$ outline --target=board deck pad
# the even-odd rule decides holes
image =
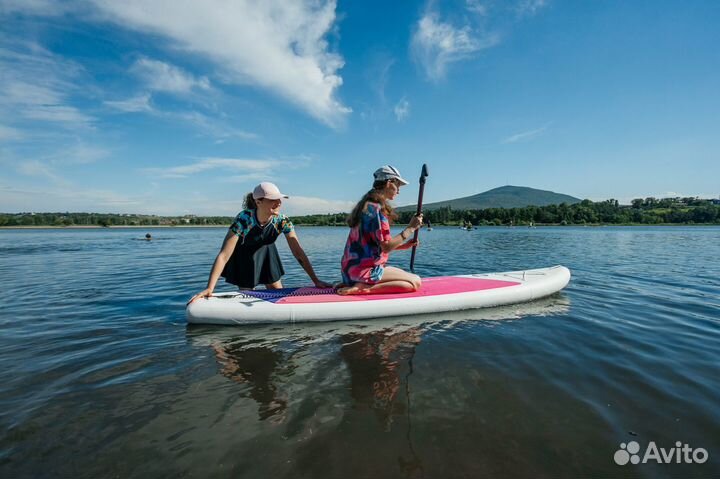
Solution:
[[[424,279],[420,290],[410,293],[351,295],[345,296],[337,294],[333,288],[320,289],[311,287],[295,288],[288,288],[273,290],[259,290],[243,291],[242,294],[276,304],[307,304],[370,301],[393,299],[399,299],[436,296],[450,294],[487,290],[514,286],[520,284],[519,282],[479,278],[447,276],[428,278]]]

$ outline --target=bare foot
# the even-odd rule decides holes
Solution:
[[[337,289],[337,294],[342,295],[351,295],[364,294],[368,292],[368,288],[361,286],[352,286],[348,287]]]

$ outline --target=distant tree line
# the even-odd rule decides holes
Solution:
[[[475,226],[490,225],[514,225],[547,224],[559,225],[612,224],[720,224],[720,200],[711,200],[695,198],[634,199],[630,205],[621,205],[614,199],[597,202],[585,200],[575,204],[565,204],[516,208],[453,209],[449,206],[424,212],[425,223],[430,222],[434,225],[460,225],[469,223]],[[296,224],[324,225],[345,224],[345,214],[332,214],[330,215],[311,215],[292,218]],[[399,212],[398,223],[408,223],[414,212]]]
[[[715,200],[687,199],[662,199],[649,198],[633,200],[632,205],[620,205],[617,200],[612,199],[596,202],[585,200],[575,204],[562,203],[558,205],[538,206],[531,206],[520,208],[492,208],[476,210],[454,210],[448,207],[423,213],[426,220],[434,224],[452,225],[470,223],[475,226],[484,225],[512,225],[547,224],[567,225],[602,224],[715,224],[720,223],[720,201]],[[407,223],[412,216],[413,212],[404,212],[400,214],[399,222]]]
[[[516,208],[493,208],[470,210],[446,207],[424,212],[425,221],[437,225],[457,225],[469,223],[476,226],[489,225],[515,225],[544,224],[567,225],[604,224],[720,224],[720,201],[695,198],[657,198],[633,199],[630,205],[621,205],[614,199],[597,202],[585,200],[575,204],[565,204]],[[229,225],[235,218],[226,216],[203,217],[190,215],[177,217],[148,215],[118,214],[67,213],[32,213],[0,214],[0,226],[172,226],[195,225]],[[336,226],[345,225],[347,213],[292,216],[294,224],[321,226]],[[400,212],[398,223],[409,223],[413,212]]]
[[[234,217],[216,216],[207,217],[191,216],[168,216],[120,214],[74,213],[66,212],[64,213],[34,213],[0,214],[0,226],[170,226],[193,225],[228,225],[233,221]]]

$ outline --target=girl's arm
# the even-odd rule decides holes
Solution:
[[[289,248],[296,259],[308,275],[317,288],[327,288],[332,286],[318,279],[311,264],[304,251],[294,230],[285,235]]]
[[[415,241],[411,239],[408,242],[404,243],[396,248],[396,250],[405,250],[410,249],[415,246],[419,246],[420,242],[419,241]]]
[[[232,231],[228,231],[223,243],[222,247],[215,260],[211,270],[206,289],[192,297],[188,303],[188,304],[202,297],[210,297],[223,270],[227,262],[233,253],[239,237]]]
[[[389,252],[396,249],[406,249],[401,247],[422,224],[422,214],[413,217],[409,225],[401,231],[401,233],[392,237],[389,241],[381,242],[380,245],[384,253],[385,252]],[[412,248],[412,245],[408,246]]]

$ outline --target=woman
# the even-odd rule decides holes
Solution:
[[[241,289],[251,289],[262,283],[269,289],[277,289],[282,288],[281,278],[284,272],[279,255],[274,243],[281,233],[284,234],[291,251],[317,288],[326,288],[331,286],[318,279],[309,261],[300,244],[292,223],[286,216],[280,213],[282,199],[289,197],[281,193],[276,185],[264,181],[246,196],[244,204],[245,209],[238,214],[225,237],[223,245],[213,264],[206,289],[192,297],[190,303],[199,298],[210,297],[220,276]]]
[[[410,249],[418,243],[414,241],[407,241],[415,230],[422,226],[422,215],[414,216],[408,226],[399,234],[393,237],[390,231],[390,222],[398,218],[388,202],[394,199],[399,193],[401,187],[409,183],[400,176],[399,170],[391,166],[384,166],[374,172],[374,181],[372,189],[366,193],[354,208],[348,219],[351,230],[347,240],[341,263],[343,282],[347,287],[338,289],[338,294],[348,294],[402,293],[415,291],[421,287],[421,277],[398,268],[386,265],[390,251]]]

